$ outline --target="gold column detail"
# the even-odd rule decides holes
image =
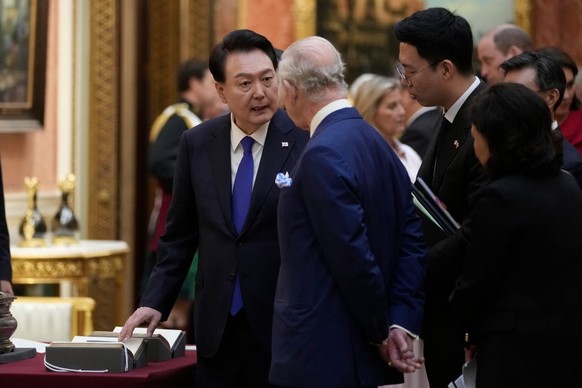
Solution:
[[[316,0],[295,0],[293,11],[295,22],[295,35],[296,39],[299,39],[316,34],[316,21],[317,13]]]
[[[176,73],[180,60],[180,31],[179,24],[180,2],[167,0],[147,1],[148,12],[150,16],[149,49],[149,87],[148,95],[150,123],[167,106],[176,102],[177,97],[176,84]]]
[[[90,8],[90,65],[89,106],[89,143],[88,156],[89,160],[88,199],[89,206],[88,217],[88,237],[94,239],[115,239],[117,235],[119,164],[118,150],[119,136],[119,103],[118,99],[119,89],[119,46],[118,39],[120,27],[118,21],[117,6],[118,0],[92,0]]]
[[[211,0],[186,0],[188,4],[188,33],[183,38],[187,43],[187,52],[190,57],[194,57],[204,59],[208,56],[213,44],[211,36],[213,30],[212,21]]]
[[[533,37],[533,27],[531,22],[532,14],[532,0],[514,0],[515,20],[515,24],[519,26],[531,36]]]

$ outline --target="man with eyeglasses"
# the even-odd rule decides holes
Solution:
[[[399,64],[396,68],[411,97],[424,106],[439,106],[443,108],[443,116],[436,126],[418,174],[446,206],[451,215],[460,223],[464,224],[469,195],[484,184],[486,179],[483,175],[473,149],[473,139],[470,134],[471,122],[468,116],[468,108],[472,99],[487,87],[474,74],[472,63],[473,41],[471,29],[466,19],[443,8],[428,8],[403,19],[395,25],[394,31],[399,42]],[[457,378],[464,362],[464,334],[458,325],[449,297],[462,270],[465,226],[449,238],[427,221],[424,226],[425,241],[430,248],[425,286],[426,298],[424,326],[421,335],[426,343],[424,349],[427,373],[431,388],[447,387],[449,383]]]

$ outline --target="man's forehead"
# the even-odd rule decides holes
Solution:
[[[528,68],[514,69],[510,70],[505,74],[504,81],[507,82],[519,83],[535,91],[540,88],[537,82],[537,74],[535,69],[530,67],[526,67]]]
[[[412,60],[420,57],[417,50],[416,46],[409,44],[410,43],[400,42],[399,58],[413,59]]]
[[[226,59],[225,68],[225,73],[226,77],[237,77],[261,74],[271,71],[274,72],[273,64],[269,56],[261,50],[252,50],[254,51],[243,52],[243,51],[230,53]]]

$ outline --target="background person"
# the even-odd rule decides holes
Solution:
[[[480,40],[477,47],[477,54],[481,67],[480,73],[487,84],[492,85],[503,81],[504,77],[504,73],[499,67],[504,61],[514,56],[533,49],[531,38],[527,33],[517,26],[512,24],[503,24],[494,27],[490,30],[486,32]]]
[[[563,161],[562,168],[573,175],[582,189],[582,157],[569,141],[562,136],[554,115],[556,110],[560,105],[563,98],[566,87],[566,81],[564,73],[559,64],[551,58],[539,51],[532,51],[523,53],[504,62],[500,67],[506,72],[505,81],[508,82],[519,83],[529,88],[539,94],[549,107],[552,117],[552,129],[556,130],[560,133],[563,156]]]
[[[196,251],[199,255],[195,300],[195,325],[197,350],[196,387],[266,387],[271,356],[271,339],[274,297],[280,260],[276,210],[280,191],[273,181],[280,171],[292,171],[308,137],[305,132],[295,127],[284,111],[278,109],[277,100],[276,55],[272,45],[265,37],[250,30],[236,30],[226,35],[210,54],[209,67],[216,82],[216,89],[222,101],[228,104],[231,114],[202,122],[194,129],[184,132],[180,141],[174,177],[173,194],[164,234],[158,246],[158,259],[137,310],[127,320],[119,336],[121,340],[130,336],[136,326],[147,322],[150,335],[161,320],[166,320]]]
[[[396,154],[406,169],[412,182],[416,180],[416,175],[421,164],[421,157],[409,146],[401,143],[397,138],[404,132],[405,126],[405,112],[402,101],[400,81],[396,79],[378,75],[373,75],[371,78],[361,83],[353,96],[353,100],[354,106],[360,113],[365,120],[378,130]]]
[[[403,84],[407,84],[409,94],[423,106],[443,106],[444,113],[433,134],[418,174],[447,207],[452,217],[460,223],[466,219],[468,197],[486,181],[474,152],[473,141],[470,133],[471,123],[467,114],[471,101],[487,87],[474,74],[472,63],[473,41],[471,28],[465,19],[443,8],[428,8],[403,19],[395,25],[395,34],[399,41],[399,69]],[[425,240],[430,248],[425,285],[426,303],[423,330],[425,364],[431,388],[446,387],[459,376],[464,361],[462,329],[458,325],[449,297],[462,270],[462,257],[458,252],[465,244],[460,232],[448,238],[428,221],[423,223]]]
[[[548,56],[558,63],[563,69],[566,80],[566,87],[564,93],[564,97],[562,101],[555,111],[555,118],[559,125],[561,131],[565,138],[582,154],[582,104],[576,93],[575,81],[578,73],[578,69],[577,65],[568,53],[555,47],[545,47],[539,50],[541,53]]]
[[[12,269],[11,264],[10,241],[6,218],[3,183],[2,174],[2,169],[0,163],[0,291],[5,292],[11,295],[14,295],[12,284]]]
[[[471,111],[475,152],[492,181],[472,196],[470,206],[472,223],[463,271],[452,298],[457,307],[471,347],[468,357],[476,356],[477,368],[476,388],[519,387],[570,387],[579,384],[580,349],[582,345],[582,294],[580,284],[582,273],[580,257],[582,250],[582,193],[571,175],[560,170],[561,162],[552,138],[558,134],[551,129],[552,118],[548,107],[537,94],[518,84],[503,83],[492,87],[477,99]]]

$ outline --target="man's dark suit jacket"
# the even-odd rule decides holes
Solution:
[[[190,266],[194,253],[199,249],[199,262],[197,276],[195,302],[195,330],[198,355],[211,358],[219,348],[229,313],[235,276],[238,272],[246,316],[257,341],[267,354],[271,354],[271,331],[275,290],[280,261],[276,219],[276,212],[280,189],[274,183],[277,173],[291,171],[308,139],[308,132],[297,128],[283,111],[279,110],[271,120],[253,190],[248,217],[239,236],[232,222],[231,207],[232,186],[231,181],[230,140],[231,123],[230,114],[204,122],[185,132],[180,141],[174,179],[173,196],[168,215],[165,234],[161,238],[158,249],[158,262],[152,273],[140,304],[162,312],[162,320],[167,318]]]
[[[273,329],[273,356],[269,380],[276,385],[295,387],[342,387],[377,386],[402,381],[400,376],[380,358],[375,343],[380,343],[387,335],[389,325],[397,324],[413,332],[421,328],[423,301],[422,287],[426,252],[422,240],[421,225],[412,202],[410,180],[402,164],[379,133],[366,123],[355,108],[343,108],[328,115],[316,129],[293,173],[290,187],[281,188],[278,225],[282,255],[276,296]]]
[[[462,270],[464,241],[460,232],[448,238],[428,222],[423,222],[425,239],[430,248],[425,286],[426,302],[424,330],[426,367],[431,387],[445,387],[459,375],[464,359],[462,330],[458,327],[452,307],[448,299]],[[470,132],[472,124],[467,114],[472,100],[487,87],[482,82],[471,94],[459,111],[449,129],[449,134],[443,137],[448,141],[439,140],[441,133],[440,123],[437,126],[418,174],[446,206],[451,215],[460,223],[465,221],[469,196],[486,182],[487,178],[483,175],[481,166],[475,155],[473,146],[474,142]],[[435,160],[438,166],[435,173]]]
[[[10,252],[10,241],[6,218],[2,173],[2,169],[0,164],[0,280],[12,281],[11,253]]]
[[[421,114],[408,126],[406,128],[404,133],[400,139],[401,142],[410,146],[418,153],[422,159],[426,154],[430,140],[435,129],[435,125],[440,122],[440,119],[442,115],[441,109],[436,108],[426,111]]]
[[[477,345],[477,387],[572,387],[580,385],[580,374],[582,339],[582,260],[582,193],[570,175],[561,171],[557,177],[533,179],[521,176],[508,176],[491,182],[472,196],[470,205],[471,233],[463,274],[453,295],[453,299],[471,343]]]
[[[563,156],[563,161],[562,168],[572,174],[576,180],[580,188],[582,188],[582,156],[574,146],[564,137],[562,142]]]

